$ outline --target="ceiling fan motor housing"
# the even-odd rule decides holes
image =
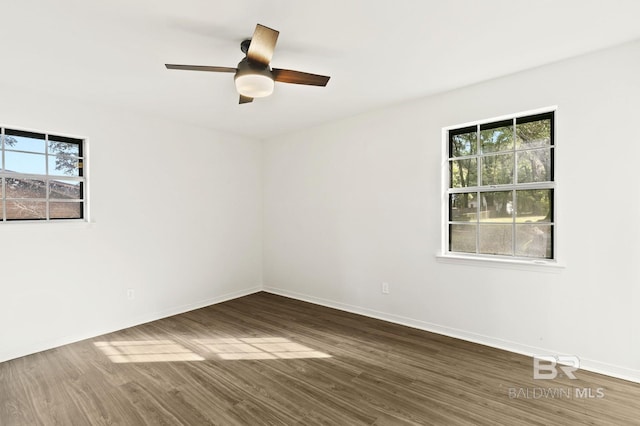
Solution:
[[[273,92],[274,84],[274,80],[270,66],[251,61],[247,58],[243,58],[238,64],[236,73],[234,78],[236,87],[239,93],[244,96],[252,97],[252,98],[269,96]]]

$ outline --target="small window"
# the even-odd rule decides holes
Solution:
[[[80,139],[5,128],[0,128],[0,151],[1,155],[0,170],[0,217],[2,221],[84,219],[86,198],[84,164],[84,141]]]
[[[514,117],[509,119],[449,129],[447,133],[448,142],[447,157],[448,175],[447,190],[448,207],[446,249],[447,253],[531,259],[554,259],[554,146],[554,111],[541,114]]]

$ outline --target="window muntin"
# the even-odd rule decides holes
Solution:
[[[520,117],[448,130],[448,225],[446,229],[446,252],[514,258],[554,259],[554,155],[553,112]]]
[[[0,221],[76,219],[84,219],[86,202],[85,198],[84,141],[80,139],[5,128],[0,128]]]

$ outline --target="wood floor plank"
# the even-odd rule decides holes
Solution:
[[[565,377],[550,381],[532,380],[532,359],[521,355],[270,294],[256,294],[14,360],[0,363],[0,426],[67,425],[377,425],[640,425],[640,385],[580,370],[575,381]],[[553,397],[513,396],[513,390],[562,392]],[[590,398],[574,391],[588,389],[596,396]],[[597,398],[597,389],[602,389],[603,397]]]

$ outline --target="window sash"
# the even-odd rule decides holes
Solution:
[[[82,139],[0,127],[0,222],[85,220],[86,214],[86,185],[84,147],[85,141]],[[7,169],[7,153],[14,154],[27,154],[43,156],[44,164],[44,173],[27,173]],[[57,193],[52,193],[52,187],[70,185],[68,197]],[[24,194],[14,192],[7,186],[15,183],[10,180],[17,180],[17,184],[24,185]],[[14,146],[5,143],[8,137],[27,138]],[[66,161],[62,163],[60,172],[55,172],[58,156]],[[33,148],[39,144],[30,144],[29,139],[36,141],[42,140],[43,148]],[[31,191],[25,189],[30,185],[35,185]],[[30,157],[23,155],[23,160]],[[13,164],[20,165],[19,160]]]
[[[449,128],[444,134],[446,141],[447,172],[443,175],[446,179],[446,224],[444,232],[443,248],[446,253],[472,255],[488,258],[503,257],[514,259],[555,259],[555,132],[554,126],[555,110],[540,113],[515,115],[501,119],[481,122],[456,128]],[[527,194],[521,191],[537,191],[549,191],[549,219],[538,222],[526,222],[514,211],[509,218],[494,220],[482,220],[483,214],[488,214],[489,210],[482,210],[485,194],[511,191],[513,208],[517,208],[517,196]],[[482,231],[483,227],[485,231],[489,229],[497,230],[501,226],[505,233],[510,233],[511,247],[509,251],[497,249],[483,249]],[[497,161],[508,160],[497,166],[508,167],[499,171],[512,175],[509,183],[490,182],[483,184],[483,168],[484,160],[492,157]],[[522,239],[526,232],[543,234],[541,238],[543,251],[538,254],[530,255],[518,246],[518,238]],[[538,139],[521,138],[518,132],[518,125],[522,126],[528,123],[541,122],[543,126],[547,125],[548,120],[548,138],[543,135]],[[465,219],[463,215],[454,216],[454,194],[473,194],[475,208],[467,212],[469,219]],[[535,181],[519,182],[519,169],[528,165],[518,162],[532,158],[525,155],[530,152],[534,158],[531,162],[542,162],[542,166],[547,175],[537,176],[529,170],[526,177]],[[475,234],[474,250],[468,251],[472,241],[455,240],[457,234],[471,236],[470,232]],[[485,132],[484,136],[490,149],[482,149],[483,130],[505,129],[494,134]],[[466,176],[466,180],[456,177],[457,183],[454,182],[454,163],[457,167],[456,172]],[[470,146],[472,138],[476,138],[474,146]],[[508,138],[498,139],[506,134]],[[463,164],[469,168],[463,169]]]

